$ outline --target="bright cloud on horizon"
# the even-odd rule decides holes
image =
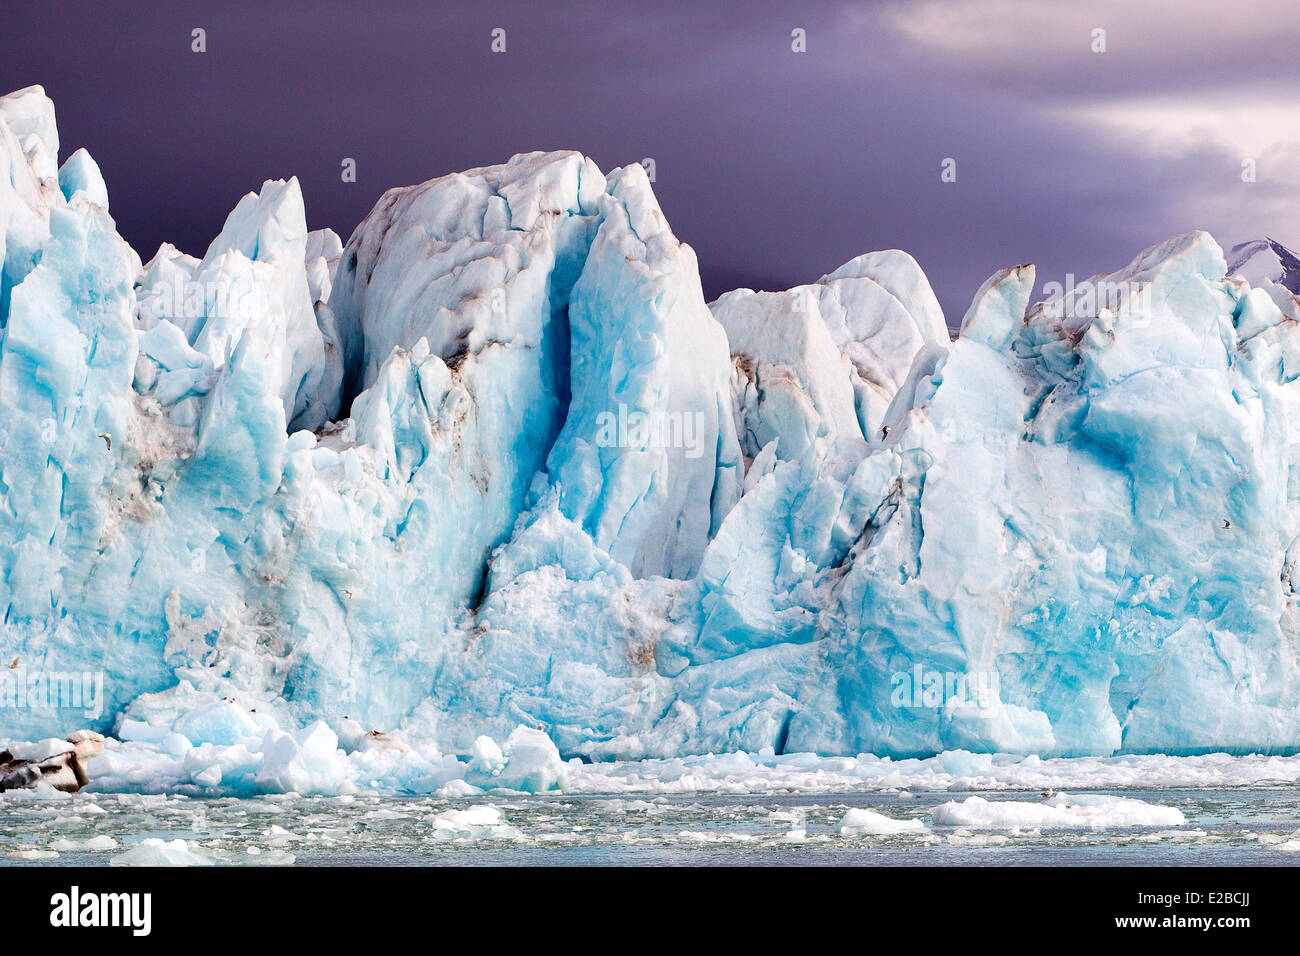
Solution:
[[[860,29],[891,31],[905,52],[899,59],[958,88],[964,97],[977,99],[980,90],[1013,104],[1020,123],[1054,126],[1077,135],[1099,153],[1126,157],[1130,170],[1112,175],[1118,192],[1126,180],[1147,183],[1151,208],[1163,210],[1175,228],[1208,227],[1225,243],[1268,232],[1285,242],[1300,243],[1300,73],[1292,66],[1300,37],[1300,11],[1291,0],[1251,0],[1230,4],[1200,0],[1108,0],[1082,5],[1009,0],[922,0],[850,9],[848,19]],[[1104,31],[1104,52],[1094,52],[1098,29]],[[1256,181],[1242,182],[1248,166]]]

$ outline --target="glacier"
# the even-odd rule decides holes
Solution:
[[[814,283],[779,292],[736,290],[706,304],[694,251],[674,237],[640,165],[603,172],[578,152],[533,153],[385,193],[346,243],[330,230],[309,231],[298,180],[272,181],[240,200],[201,259],[164,244],[147,263],[117,234],[101,170],[83,149],[61,164],[53,103],[35,86],[0,99],[0,665],[0,729],[7,740],[43,740],[83,726],[111,735],[103,765],[128,787],[131,754],[173,783],[335,793],[353,776],[423,790],[507,772],[523,790],[562,785],[567,761],[651,760],[723,752],[924,757],[949,751],[1075,757],[1118,754],[1293,753],[1300,749],[1295,565],[1300,559],[1300,308],[1291,253],[1267,239],[1235,249],[1231,266],[1209,233],[1187,233],[1144,251],[1122,269],[1034,299],[1034,266],[1006,268],[985,282],[953,335],[920,266],[900,250],[863,254]],[[1281,267],[1246,279],[1265,252]],[[72,694],[80,675],[95,675],[94,693]]]

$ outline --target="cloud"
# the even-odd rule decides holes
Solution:
[[[1031,2],[1027,0],[923,0],[846,10],[846,20],[859,38],[876,37],[878,46],[896,49],[890,65],[902,81],[943,89],[1005,140],[1023,148],[1009,160],[1025,189],[1022,202],[1055,219],[1063,230],[1110,236],[1105,245],[1155,242],[1160,236],[1205,227],[1226,243],[1267,233],[1292,243],[1300,240],[1300,74],[1292,66],[1300,37],[1300,21],[1290,0],[1251,0],[1230,4],[1184,0],[1102,0],[1085,4]],[[959,148],[971,152],[983,137],[967,131]],[[1104,30],[1105,52],[1094,52],[1095,30]],[[1058,257],[1050,241],[1041,254],[1050,260]],[[1255,176],[1243,178],[1244,163]]]
[[[1214,89],[1230,79],[1268,81],[1295,74],[1292,65],[1300,29],[1292,0],[1140,0],[1092,0],[1088,3],[1046,3],[1039,0],[911,0],[849,10],[848,21],[861,27],[888,29],[914,50],[943,60],[937,67],[995,87],[1015,80],[1030,89],[1052,91],[1062,96],[1087,98],[1096,93],[1126,89],[1185,93],[1200,89]],[[1094,30],[1105,30],[1105,53],[1093,52]]]
[[[119,229],[148,257],[163,239],[201,253],[236,198],[268,177],[299,175],[312,227],[331,225],[346,236],[384,189],[542,148],[579,148],[606,168],[651,157],[657,162],[656,192],[678,236],[696,248],[711,296],[735,284],[776,288],[812,280],[871,249],[903,248],[920,260],[953,323],[981,281],[999,267],[1033,261],[1045,279],[1119,269],[1144,247],[1193,228],[1209,228],[1227,242],[1264,233],[1300,245],[1300,161],[1290,140],[1300,128],[1300,19],[1282,2],[923,0],[707,5],[680,0],[618,5],[575,0],[562,18],[532,0],[471,5],[435,0],[382,7],[359,19],[344,0],[286,0],[276,5],[178,0],[150,16],[100,0],[61,0],[55,30],[43,8],[28,5],[7,18],[3,91],[41,81],[57,102],[64,144],[89,148],[106,172]],[[188,31],[201,22],[208,28],[210,54],[191,54]],[[509,30],[509,54],[491,55],[487,31],[501,25]],[[355,157],[360,171],[356,185],[339,180],[340,158]],[[958,159],[959,181],[944,185],[938,171],[945,156]],[[793,54],[790,33],[795,26],[807,29],[808,53]],[[1257,158],[1258,182],[1242,183],[1241,161]],[[1091,53],[1092,29],[1107,30],[1107,53]]]
[[[1267,91],[1245,89],[1234,91],[1221,91],[1210,97],[1184,98],[1120,98],[1084,105],[1073,105],[1059,112],[1063,122],[1078,122],[1119,135],[1131,136],[1150,156],[1191,153],[1207,143],[1218,144],[1241,158],[1260,158],[1276,147],[1300,147],[1300,101],[1286,99]],[[1290,182],[1299,181],[1293,173]]]

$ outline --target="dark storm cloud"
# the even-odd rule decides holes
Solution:
[[[6,90],[40,82],[57,103],[64,154],[85,145],[103,167],[119,228],[147,260],[163,239],[200,255],[239,196],[270,178],[299,176],[312,228],[328,225],[346,236],[384,190],[537,149],[579,148],[605,169],[654,157],[660,201],[677,234],[696,248],[710,297],[738,284],[774,288],[813,280],[860,252],[898,246],[918,257],[955,324],[980,281],[1000,266],[1034,260],[1043,279],[1119,268],[1143,246],[1192,228],[1212,228],[1223,240],[1267,232],[1294,243],[1300,178],[1285,140],[1300,138],[1300,129],[1270,130],[1300,116],[1292,65],[1299,29],[1284,3],[1101,3],[1088,6],[984,0],[909,3],[526,3],[174,3],[155,10],[136,4],[61,2],[6,13],[0,83]],[[1247,138],[1260,155],[1260,182],[1242,184],[1240,166]],[[495,56],[488,48],[493,27],[507,29],[507,53]],[[1108,52],[1094,55],[1088,45],[1093,27],[1107,29]],[[957,159],[958,182],[940,183],[940,161]],[[191,53],[190,30],[206,29],[208,53]],[[791,53],[791,29],[807,30],[808,53]],[[357,160],[358,183],[339,180],[343,157]],[[1247,115],[1252,128],[1224,129],[1223,117]]]

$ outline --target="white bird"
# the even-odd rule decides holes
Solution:
[[[1054,795],[1055,791],[1054,789],[1049,787],[1048,789],[1044,791],[1039,794],[1041,798],[1046,799],[1050,799]]]
[[[101,433],[97,436],[105,441],[108,451],[111,451],[112,446],[111,437],[108,433]]]

